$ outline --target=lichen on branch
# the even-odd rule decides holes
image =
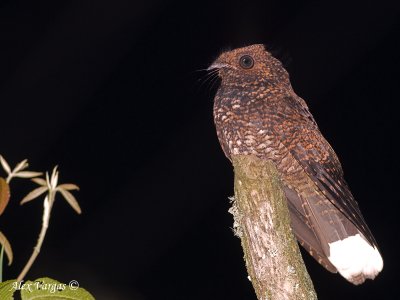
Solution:
[[[267,160],[262,160],[254,156],[246,155],[237,155],[232,157],[235,175],[235,196],[230,212],[234,214],[235,223],[234,227],[236,235],[240,237],[248,273],[259,300],[308,299],[317,299],[312,282],[308,274],[301,256],[300,250],[291,228],[289,211],[286,198],[282,189],[278,173],[273,163]]]

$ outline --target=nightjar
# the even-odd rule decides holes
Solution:
[[[372,279],[383,269],[383,262],[375,241],[345,180],[340,162],[333,149],[322,135],[304,100],[295,94],[291,86],[288,74],[280,62],[267,51],[263,45],[253,45],[222,53],[208,69],[216,71],[221,79],[221,84],[214,99],[214,117],[219,141],[226,156],[230,159],[232,155],[254,155],[262,159],[271,160],[275,165],[281,177],[290,212],[292,228],[299,243],[322,265],[331,272],[338,272],[349,281],[355,284],[363,283],[367,278]]]

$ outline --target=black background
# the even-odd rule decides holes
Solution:
[[[304,258],[320,299],[387,299],[396,292],[398,211],[398,130],[399,6],[388,1],[263,1],[259,3],[231,1],[105,1],[17,1],[3,0],[0,4],[0,152],[12,165],[27,157],[33,170],[50,170],[57,163],[61,169],[60,182],[75,182],[82,188],[76,195],[84,212],[79,217],[61,198],[57,198],[42,251],[27,278],[47,276],[66,282],[74,279],[100,299],[256,299],[246,273],[239,240],[232,235],[228,196],[233,195],[233,172],[217,141],[212,115],[213,97],[217,86],[204,81],[205,73],[195,71],[207,67],[223,50],[256,43],[265,43],[289,70],[295,91],[306,100],[322,131],[341,159],[347,179],[381,248],[385,264],[384,271],[375,279],[355,288],[340,276],[328,273],[305,253]],[[13,245],[15,260],[11,267],[4,267],[5,279],[15,278],[29,257],[40,229],[42,199],[19,207],[19,200],[35,185],[17,179],[10,184],[13,192],[10,204],[0,219],[0,227]]]

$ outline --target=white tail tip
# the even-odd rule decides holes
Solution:
[[[352,283],[357,285],[362,283],[367,279],[374,279],[383,267],[383,260],[378,250],[367,242],[360,234],[353,235],[346,238],[329,244],[330,250],[329,260],[337,269],[340,274]]]

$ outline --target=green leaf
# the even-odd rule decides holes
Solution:
[[[11,171],[10,167],[6,161],[3,157],[3,156],[0,155],[0,163],[7,174],[10,174],[11,172]]]
[[[31,178],[36,177],[42,175],[42,173],[41,172],[27,171],[22,171],[15,173],[13,177],[26,178]]]
[[[68,190],[68,191],[71,190],[79,190],[79,187],[77,185],[68,183],[66,184],[61,184],[57,186],[57,190],[61,189]]]
[[[48,190],[47,186],[42,186],[40,187],[35,189],[29,193],[22,199],[20,203],[21,205],[34,199],[38,197],[44,193]]]
[[[69,191],[62,189],[59,190],[59,191],[63,196],[65,199],[75,211],[79,214],[81,214],[81,209],[76,199]]]
[[[45,180],[42,178],[32,178],[31,180],[39,185],[43,186],[47,186],[47,184],[46,180]]]
[[[5,300],[12,300],[14,299],[13,295],[14,293],[17,289],[17,282],[14,278],[14,280],[10,280],[3,282],[0,283],[0,299]]]
[[[14,168],[13,172],[15,173],[20,171],[21,170],[26,169],[29,165],[28,166],[28,161],[29,160],[25,159],[24,160],[17,164],[18,165]]]
[[[10,195],[10,191],[9,186],[5,179],[1,177],[0,178],[0,215],[3,213],[9,201]]]
[[[29,281],[25,282],[21,288],[21,299],[24,300],[96,300],[89,292],[84,289],[77,286],[78,283],[75,281],[72,282],[77,283],[71,285],[72,281],[68,284],[61,283],[53,279],[47,278],[41,278],[34,281],[35,282]]]
[[[13,254],[11,246],[5,235],[0,231],[0,243],[4,249],[4,251],[6,254],[9,262],[8,265],[12,265],[11,264],[13,260]],[[0,299],[2,299],[1,297]]]

